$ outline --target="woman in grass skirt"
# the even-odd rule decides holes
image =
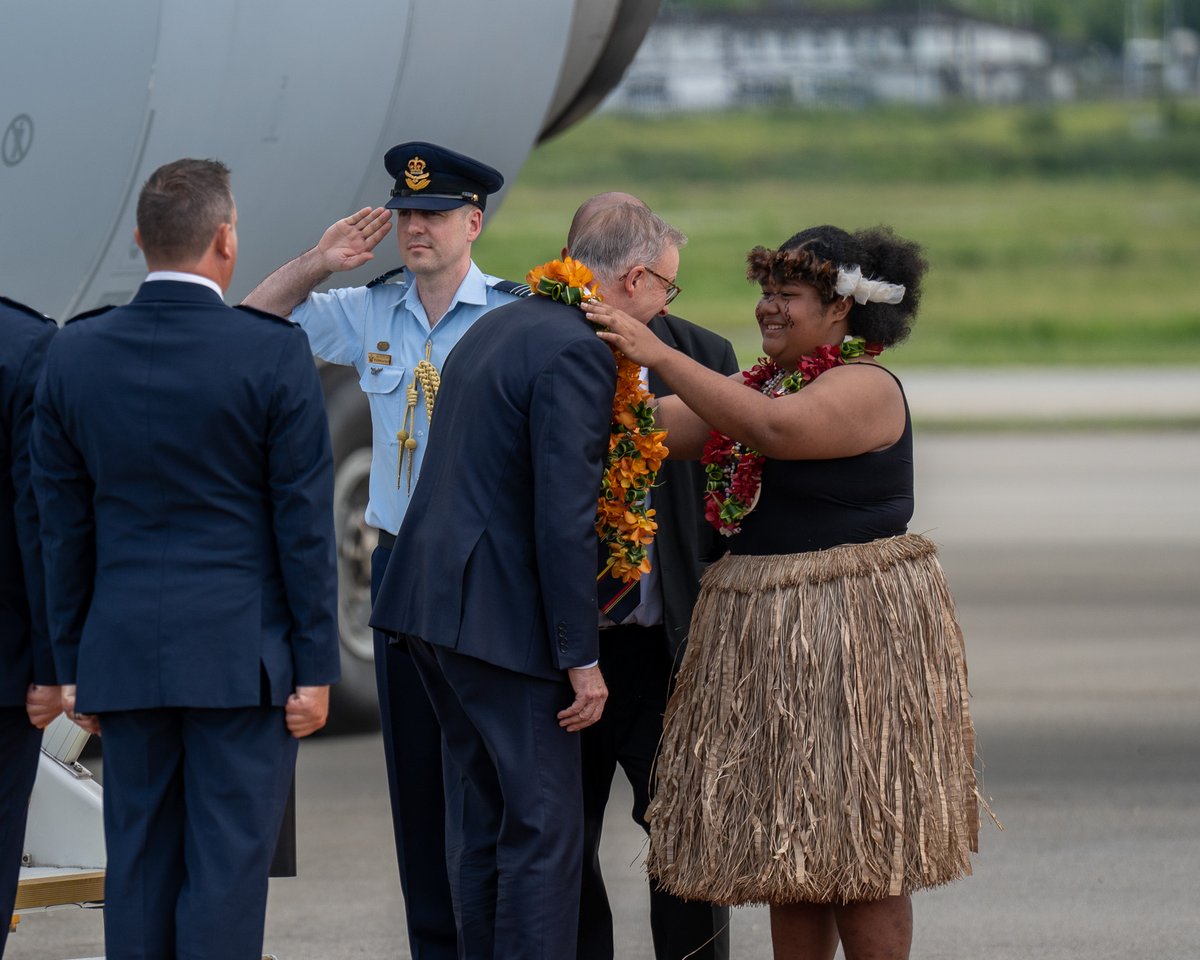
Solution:
[[[875,358],[908,335],[920,298],[920,280],[927,266],[917,246],[882,227],[853,234],[825,225],[797,233],[778,250],[754,249],[747,274],[763,288],[756,314],[767,357],[745,374],[723,379],[659,342],[647,328],[603,304],[586,307],[591,318],[607,327],[600,335],[660,374],[676,394],[658,405],[673,457],[700,457],[709,466],[708,519],[729,538],[729,553],[706,571],[676,689],[668,708],[651,819],[650,873],[675,895],[727,904],[769,903],[775,957],[829,960],[841,941],[846,958],[907,958],[911,941],[911,890],[943,884],[969,873],[980,820],[962,635],[933,543],[906,532],[913,508],[912,425],[901,385]]]

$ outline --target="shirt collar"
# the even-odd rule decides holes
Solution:
[[[456,291],[446,312],[448,315],[458,303],[478,305],[487,305],[487,284],[483,273],[472,260],[468,270]],[[411,311],[416,313],[414,307],[421,303],[417,289],[417,281],[414,275],[400,301]]]
[[[188,282],[208,287],[224,300],[224,293],[218,284],[209,278],[191,273],[175,271],[161,270],[150,272],[146,277],[144,282],[161,281]]]

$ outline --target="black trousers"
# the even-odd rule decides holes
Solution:
[[[443,790],[441,729],[408,650],[390,644],[388,636],[376,631],[374,637],[375,664],[383,741],[400,880],[405,905],[410,951],[414,960],[458,960],[457,934],[446,864],[445,800]],[[372,556],[372,597],[374,601],[391,553],[390,546],[378,546]]]
[[[623,769],[633,789],[632,819],[648,833],[645,815],[650,800],[652,766],[662,732],[672,673],[672,667],[662,627],[618,626],[600,631],[600,665],[610,694],[600,721],[582,732],[584,811],[584,860],[577,960],[614,960],[612,915],[601,871],[599,852],[605,810],[617,765]],[[649,882],[651,928],[656,960],[727,960],[729,954],[728,909],[703,902],[682,900],[659,889],[653,878]]]

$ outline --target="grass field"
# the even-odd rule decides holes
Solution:
[[[759,350],[752,312],[757,293],[744,279],[744,253],[758,243],[775,246],[800,227],[828,221],[851,229],[883,222],[924,245],[931,264],[922,312],[911,339],[893,355],[898,365],[1079,363],[1128,364],[1200,362],[1200,292],[1194,279],[1200,263],[1200,112],[1173,112],[1166,124],[1149,107],[1088,106],[1062,111],[999,109],[973,111],[755,114],[649,119],[607,115],[593,118],[536,151],[477,246],[477,259],[490,272],[517,278],[531,265],[558,254],[571,213],[582,199],[600,190],[621,189],[637,194],[691,238],[682,255],[677,313],[728,335],[745,361]]]

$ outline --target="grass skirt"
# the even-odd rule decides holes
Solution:
[[[667,714],[657,767],[648,870],[673,895],[724,904],[864,901],[939,885],[970,873],[970,852],[977,850],[979,808],[962,636],[934,544],[921,536],[904,536],[794,555],[726,556],[707,570],[693,615],[687,651]]]

